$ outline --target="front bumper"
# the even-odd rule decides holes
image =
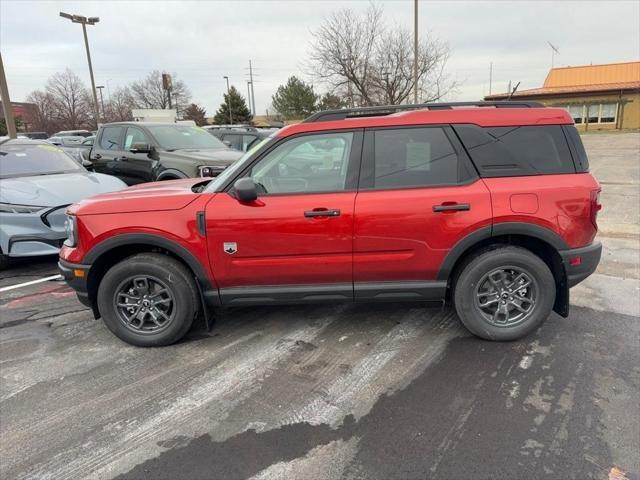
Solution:
[[[600,242],[595,242],[588,246],[575,249],[559,251],[560,252],[567,276],[567,283],[570,288],[581,282],[593,273],[596,269],[601,258],[602,246]]]
[[[60,259],[58,265],[60,273],[66,282],[76,293],[80,302],[86,306],[93,309],[94,307],[89,297],[88,288],[88,276],[91,265],[69,263],[62,259]]]
[[[66,205],[53,207],[44,207],[40,211],[29,213],[19,213],[3,214],[0,223],[0,246],[2,253],[11,257],[25,257],[45,255],[57,255],[67,236],[64,227]]]

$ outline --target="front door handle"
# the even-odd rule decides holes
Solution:
[[[321,217],[335,217],[340,216],[341,212],[339,209],[333,209],[320,208],[304,212],[304,216],[308,218]]]
[[[467,203],[460,204],[456,203],[445,203],[440,205],[435,205],[432,207],[433,211],[437,213],[441,212],[454,211],[466,211],[470,210],[470,205]]]

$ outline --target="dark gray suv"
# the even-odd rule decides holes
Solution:
[[[194,177],[214,177],[241,157],[242,153],[231,149],[218,139],[199,127],[172,123],[132,122],[119,122],[101,125],[89,155],[91,164],[89,168],[97,172],[116,176],[129,185],[153,181]]]

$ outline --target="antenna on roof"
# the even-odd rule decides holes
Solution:
[[[512,90],[511,89],[511,83],[509,86],[510,92],[507,100],[511,100],[512,97],[514,93],[515,93],[519,86],[521,82],[518,82]]]
[[[549,41],[547,41],[548,44],[551,48],[551,68],[554,68],[554,58],[555,54],[560,54],[559,49],[558,47],[554,45]]]

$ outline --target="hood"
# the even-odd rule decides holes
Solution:
[[[2,188],[0,188],[0,202],[23,205],[44,206],[50,207],[71,204],[93,195],[125,189],[127,185],[116,177],[95,173],[84,172],[44,175],[2,179]]]
[[[196,185],[211,181],[203,178],[191,178],[187,179],[172,180],[141,184],[116,192],[98,195],[82,201],[70,207],[69,212],[79,215],[85,215],[115,213],[126,213],[152,211],[178,210],[186,206],[198,197],[200,193],[195,193],[191,188]]]
[[[161,158],[195,161],[193,160],[199,161],[203,165],[222,165],[227,166],[235,162],[243,156],[243,152],[236,151],[231,149],[216,149],[212,150],[206,149],[201,150],[195,149],[182,149],[184,150],[166,151],[162,151]]]

